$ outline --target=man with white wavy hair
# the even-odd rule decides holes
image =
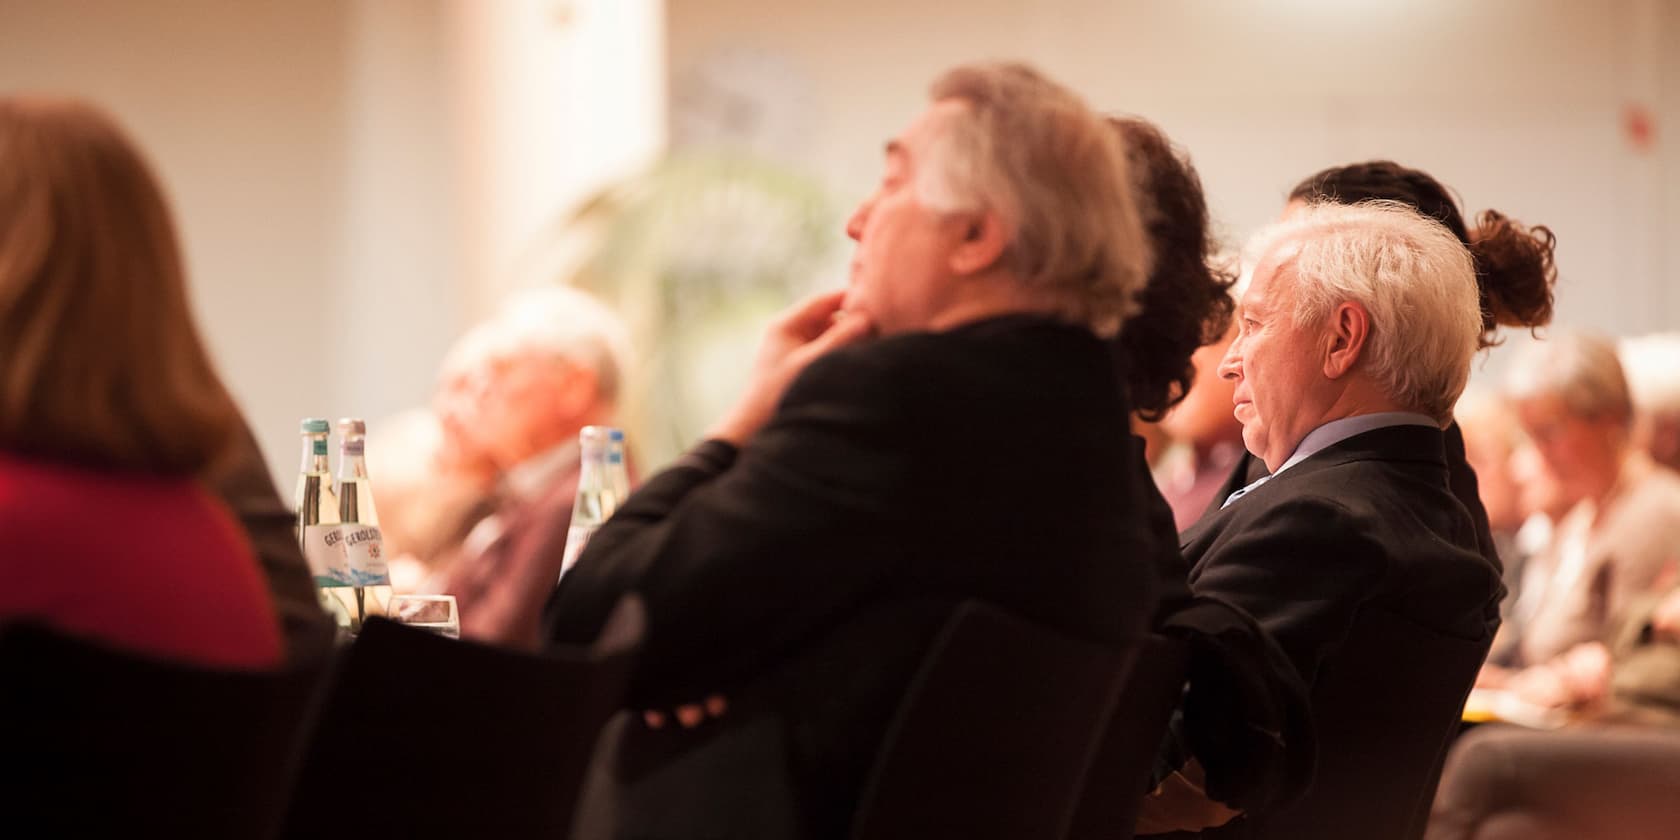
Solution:
[[[1499,569],[1478,553],[1475,524],[1449,488],[1442,428],[1465,384],[1481,328],[1473,263],[1466,248],[1441,225],[1395,203],[1320,205],[1261,233],[1251,247],[1254,275],[1238,307],[1239,332],[1219,368],[1235,385],[1233,401],[1247,449],[1265,462],[1271,474],[1244,488],[1180,536],[1193,592],[1226,600],[1248,610],[1276,638],[1310,688],[1339,663],[1378,656],[1366,628],[1382,614],[1422,637],[1442,636],[1475,644],[1491,640],[1502,590]],[[1417,701],[1416,721],[1456,722],[1457,708],[1435,709],[1400,690],[1379,698],[1328,700],[1315,692],[1314,719],[1322,730],[1317,789],[1334,780],[1347,757],[1335,754],[1338,739],[1324,734],[1364,707]],[[1419,684],[1461,680],[1467,693],[1478,661],[1446,673],[1421,674]],[[1318,836],[1268,823],[1272,815],[1250,815],[1264,836]],[[1202,755],[1212,779],[1221,755]]]
[[[770,328],[744,396],[684,458],[643,486],[593,538],[548,605],[554,642],[590,640],[621,594],[639,592],[651,619],[628,698],[644,715],[604,737],[594,784],[586,789],[575,837],[845,837],[868,768],[924,652],[956,601],[979,600],[1070,635],[1111,643],[1143,631],[1153,605],[1153,548],[1144,523],[1143,467],[1126,434],[1129,407],[1107,348],[1148,275],[1149,259],[1121,148],[1113,131],[1073,93],[1021,64],[958,67],[933,84],[928,108],[887,144],[884,177],[849,220],[846,231],[857,242],[849,286],[797,305]]]

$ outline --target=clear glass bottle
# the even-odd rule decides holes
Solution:
[[[594,533],[616,510],[621,498],[609,457],[612,433],[618,432],[620,442],[617,472],[624,472],[622,457],[622,431],[602,426],[585,426],[580,433],[580,467],[579,480],[562,561],[561,576],[574,565]]]
[[[346,418],[339,421],[340,453],[337,475],[338,512],[341,523],[341,546],[347,558],[352,587],[354,619],[351,629],[359,630],[361,623],[369,617],[386,614],[392,593],[387,560],[383,553],[382,537],[365,459],[366,426],[360,419]]]
[[[328,460],[329,423],[326,419],[310,418],[301,422],[302,456],[294,497],[297,540],[308,564],[321,605],[341,627],[350,628],[353,605],[350,589],[352,582],[344,552],[337,546],[340,515]]]

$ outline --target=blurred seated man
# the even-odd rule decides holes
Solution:
[[[1680,588],[1636,601],[1605,644],[1585,643],[1543,665],[1527,669],[1512,681],[1512,690],[1533,704],[1570,710],[1574,724],[1558,731],[1539,731],[1509,726],[1483,726],[1461,738],[1452,748],[1432,811],[1427,837],[1433,840],[1546,840],[1552,838],[1601,837],[1622,840],[1671,837],[1680,821],[1680,617]]]
[[[814,297],[783,314],[767,334],[746,392],[705,441],[641,488],[593,538],[550,602],[551,640],[567,644],[591,639],[622,594],[640,592],[651,621],[628,697],[636,709],[684,708],[716,693],[728,697],[727,714],[702,724],[692,706],[678,717],[688,732],[654,712],[620,730],[584,797],[578,837],[842,837],[846,834],[869,767],[926,648],[955,603],[974,598],[1070,635],[1113,644],[1143,630],[1153,605],[1154,556],[1138,488],[1143,459],[1125,432],[1130,411],[1105,339],[1115,335],[1150,267],[1120,141],[1075,94],[1023,65],[957,67],[934,83],[929,107],[886,147],[885,176],[846,225],[857,245],[848,289]]]
[[[460,455],[463,445],[445,441],[442,423],[433,409],[423,408],[401,412],[376,424],[377,446],[368,453],[369,473],[378,477],[379,509],[384,548],[388,557],[393,588],[400,593],[415,592],[445,558],[454,556],[474,526],[493,512],[495,471],[487,461],[472,469]]]
[[[1270,474],[1244,487],[1180,536],[1193,593],[1233,603],[1251,613],[1282,647],[1303,679],[1313,686],[1326,659],[1362,655],[1345,647],[1364,610],[1381,610],[1436,634],[1476,641],[1492,638],[1502,586],[1498,566],[1480,554],[1475,522],[1450,489],[1442,428],[1466,382],[1481,329],[1470,253],[1447,229],[1398,204],[1377,203],[1354,206],[1318,205],[1261,233],[1252,247],[1254,273],[1238,310],[1239,332],[1219,368],[1235,385],[1233,399],[1247,449],[1264,462]],[[1151,825],[1195,829],[1228,816],[1210,810],[1173,825],[1148,809],[1175,805],[1166,800],[1145,803]],[[1318,705],[1314,719],[1351,713]],[[1199,767],[1193,762],[1183,775],[1194,784]],[[1199,764],[1213,767],[1219,756],[1199,756]]]
[[[1603,339],[1567,333],[1526,348],[1510,373],[1509,391],[1523,427],[1550,474],[1579,499],[1557,523],[1548,546],[1531,557],[1513,608],[1520,630],[1507,665],[1515,669],[1544,663],[1584,642],[1604,640],[1609,621],[1639,596],[1649,594],[1674,572],[1679,553],[1673,536],[1680,532],[1680,477],[1659,467],[1629,443],[1633,413],[1628,387],[1613,346]],[[1488,665],[1478,683],[1486,687],[1500,687],[1511,674],[1500,665]]]
[[[1618,353],[1628,380],[1635,412],[1633,443],[1657,463],[1670,469],[1680,471],[1680,333],[1663,333],[1624,339],[1618,342]]]
[[[438,409],[445,441],[438,457],[452,473],[469,477],[489,465],[499,475],[490,512],[423,588],[457,596],[462,637],[528,648],[538,645],[540,612],[560,573],[561,554],[542,548],[549,528],[567,529],[581,466],[577,435],[584,426],[612,422],[628,343],[622,323],[603,303],[570,287],[547,287],[516,294],[495,317],[469,332],[445,366],[445,386],[440,393]]]
[[[1454,414],[1464,438],[1466,458],[1478,480],[1478,495],[1487,514],[1494,547],[1501,562],[1507,595],[1501,602],[1500,640],[1509,638],[1513,625],[1512,609],[1526,555],[1517,537],[1525,522],[1523,488],[1517,477],[1514,461],[1524,445],[1514,408],[1501,394],[1467,389],[1457,403]]]

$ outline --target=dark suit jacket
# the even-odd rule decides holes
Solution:
[[[1191,566],[1190,585],[1195,594],[1223,598],[1249,611],[1282,646],[1310,686],[1326,656],[1340,647],[1361,609],[1374,606],[1446,635],[1473,640],[1491,634],[1503,590],[1498,566],[1479,552],[1476,523],[1449,487],[1445,435],[1437,429],[1401,425],[1359,434],[1319,452],[1221,510],[1211,512],[1180,536],[1182,549]]]
[[[639,590],[649,610],[649,631],[630,700],[637,707],[664,707],[721,691],[731,696],[731,713],[698,734],[629,728],[611,767],[609,791],[590,798],[616,801],[622,818],[595,822],[584,836],[841,836],[886,725],[948,604],[973,597],[1078,637],[1115,641],[1144,629],[1153,602],[1154,554],[1137,500],[1138,465],[1127,434],[1128,409],[1104,345],[1083,330],[1035,318],[1009,316],[942,332],[901,335],[834,352],[815,362],[793,383],[769,424],[741,451],[717,441],[703,444],[647,482],[596,536],[549,602],[552,640],[572,643],[590,638],[621,593]],[[766,828],[763,813],[786,810],[798,826]],[[791,806],[770,789],[792,785]]]
[[[1504,565],[1499,553],[1486,510],[1479,496],[1479,484],[1475,471],[1468,461],[1462,430],[1454,420],[1445,430],[1443,440],[1449,485],[1453,494],[1469,513],[1476,531],[1477,547],[1483,557],[1502,570]],[[1230,495],[1268,473],[1265,463],[1250,453],[1245,452],[1221,487],[1215,494],[1203,516],[1209,516],[1216,512]]]

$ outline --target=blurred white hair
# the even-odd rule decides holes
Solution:
[[[1617,349],[1634,405],[1639,412],[1662,415],[1680,415],[1680,333],[1669,332],[1620,339]]]
[[[1506,391],[1514,400],[1525,400],[1544,395],[1555,395],[1560,398],[1569,414],[1580,419],[1611,419],[1625,426],[1632,424],[1633,407],[1625,374],[1613,343],[1603,336],[1565,332],[1526,346],[1514,358],[1507,376]]]
[[[553,285],[528,288],[511,295],[490,319],[472,328],[458,340],[443,362],[444,376],[494,359],[549,358],[580,366],[595,373],[599,399],[606,405],[616,404],[631,360],[629,332],[621,317],[594,296],[570,286]]]

